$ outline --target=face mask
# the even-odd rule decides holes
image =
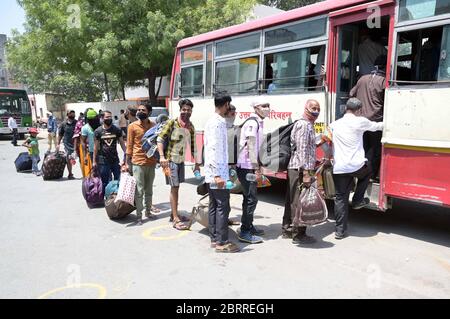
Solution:
[[[73,120],[75,119],[75,116],[68,116],[68,119]]]
[[[146,113],[140,112],[137,113],[137,118],[142,121],[146,119],[148,118],[146,117],[148,117]]]
[[[189,121],[189,120],[191,116],[191,114],[189,113],[180,113],[180,117],[183,122],[185,122]]]
[[[112,119],[104,119],[104,121],[103,121],[105,125],[110,126],[112,123]]]
[[[268,108],[264,108],[260,109],[260,115],[264,118],[268,117],[270,113],[270,109]]]
[[[319,116],[320,112],[310,112],[313,117],[317,118]]]

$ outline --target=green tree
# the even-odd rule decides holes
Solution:
[[[318,2],[322,1],[324,0],[260,0],[260,3],[266,5],[279,8],[279,9],[286,10],[290,10],[304,6]]]

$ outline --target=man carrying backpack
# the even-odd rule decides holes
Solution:
[[[270,114],[270,104],[260,97],[251,103],[254,111],[241,127],[239,146],[239,154],[237,162],[237,175],[243,189],[242,215],[240,233],[238,237],[240,241],[252,244],[260,243],[264,240],[259,236],[264,235],[264,231],[258,229],[253,225],[254,213],[258,202],[257,195],[257,179],[261,179],[261,173],[258,161],[258,157],[259,149],[263,141],[263,129],[264,119]]]
[[[193,103],[188,99],[179,100],[180,114],[177,119],[167,121],[164,127],[159,135],[157,140],[160,157],[160,163],[163,169],[167,169],[170,175],[166,177],[166,184],[171,186],[170,199],[172,214],[170,219],[173,223],[173,227],[178,230],[184,230],[188,229],[178,214],[178,201],[180,184],[185,181],[185,154],[186,142],[190,141],[190,148],[193,157],[196,161],[195,129],[190,120],[193,108]],[[200,170],[198,162],[193,170]],[[167,141],[167,149],[164,151],[164,142]]]
[[[295,123],[291,133],[291,148],[293,152],[290,159],[288,167],[288,185],[286,195],[285,207],[282,225],[282,238],[292,238],[293,244],[310,244],[316,242],[313,237],[306,235],[306,226],[292,227],[293,217],[297,207],[297,203],[300,194],[299,185],[306,187],[310,187],[315,166],[316,160],[316,149],[314,123],[317,119],[320,113],[320,106],[318,101],[310,99],[306,103],[304,112],[301,118]]]

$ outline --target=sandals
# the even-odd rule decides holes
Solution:
[[[150,211],[153,213],[158,213],[162,211],[156,207],[152,205]]]
[[[190,218],[183,215],[179,215],[179,220],[183,222],[189,222],[190,220]],[[171,216],[169,221],[171,222],[175,221],[173,219],[173,216]]]
[[[240,249],[236,244],[232,243],[227,243],[223,245],[216,245],[215,251],[218,253],[234,253],[239,251]]]
[[[157,215],[154,214],[150,212],[146,212],[145,215],[146,218],[151,219],[153,220],[158,218]]]
[[[189,228],[180,220],[177,221],[173,223],[173,228],[174,228],[181,231],[184,230],[188,230]]]

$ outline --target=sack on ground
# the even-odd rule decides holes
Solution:
[[[105,203],[105,207],[107,214],[110,219],[120,219],[125,217],[131,213],[135,210],[134,206],[122,201],[116,201],[116,194],[111,194],[108,198]]]
[[[87,204],[90,208],[104,206],[104,197],[103,190],[102,181],[97,172],[93,171],[89,176],[83,179],[82,186],[82,192]]]
[[[204,195],[193,208],[191,213],[190,220],[187,226],[189,230],[194,221],[198,222],[200,224],[206,228],[208,227],[209,223],[209,195]]]
[[[121,176],[118,189],[117,194],[115,201],[122,201],[134,206],[135,198],[136,182],[135,178],[128,173],[122,173]]]
[[[325,201],[321,196],[318,190],[317,191],[316,183],[314,183],[308,188],[303,188],[300,193],[298,200],[297,207],[295,213],[294,221],[294,225],[301,226],[309,226],[318,224],[322,223],[326,221],[328,217],[328,212],[327,207]]]
[[[45,155],[42,167],[42,176],[44,180],[54,180],[59,179],[63,177],[66,164],[66,158],[63,153],[55,152],[53,153],[49,153]]]
[[[111,180],[107,185],[105,189],[105,198],[107,199],[113,194],[117,194],[119,187],[119,180]]]
[[[32,169],[32,159],[28,152],[23,152],[19,154],[15,161],[15,163],[16,171],[19,172],[31,171]]]

